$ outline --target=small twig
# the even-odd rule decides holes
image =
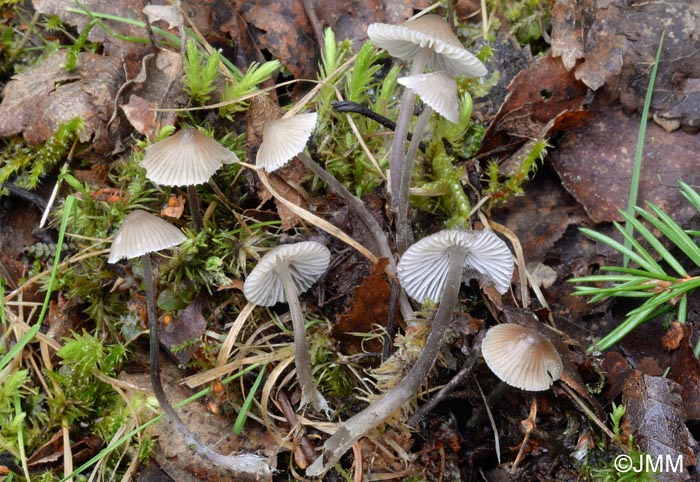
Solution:
[[[291,427],[300,427],[299,446],[308,466],[316,457],[314,447],[300,424],[293,408],[286,394],[282,391],[280,391],[277,398],[281,409],[284,415]]]
[[[39,209],[39,210],[44,211],[47,206],[47,202],[42,198],[36,194],[29,191],[21,188],[11,183],[1,183],[0,187],[7,189],[12,195],[20,198],[31,203]]]
[[[448,395],[464,382],[465,379],[470,375],[476,361],[480,355],[481,351],[481,344],[486,332],[482,330],[475,339],[469,356],[465,361],[463,368],[444,386],[439,390],[435,396],[422,406],[412,415],[407,420],[407,425],[414,426],[426,415],[436,407],[440,403],[445,400]]]
[[[390,119],[387,118],[360,104],[350,101],[337,101],[330,104],[336,112],[345,113],[355,113],[360,114],[378,123],[388,129],[393,131],[396,127],[396,123]],[[420,152],[426,152],[427,147],[425,143],[421,142],[419,145]],[[412,140],[412,134],[408,132],[407,136],[408,140]]]
[[[525,448],[529,440],[530,436],[536,425],[537,405],[537,399],[533,397],[531,404],[530,412],[527,418],[521,422],[521,424],[525,430],[525,435],[521,444],[515,460],[510,470],[510,474],[515,474],[518,466],[523,457]]]
[[[316,13],[312,0],[302,0],[302,4],[306,15],[313,30],[319,46],[319,52],[324,52],[324,41],[323,28]]]

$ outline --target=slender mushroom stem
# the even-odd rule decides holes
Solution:
[[[199,233],[202,229],[203,225],[203,220],[200,207],[196,186],[192,185],[187,185],[187,191],[190,210],[195,232]]]
[[[295,362],[297,375],[302,392],[300,406],[303,407],[310,402],[316,409],[324,411],[327,415],[331,413],[331,409],[327,401],[315,386],[311,369],[305,326],[305,321],[302,312],[297,289],[287,265],[283,265],[277,269],[278,274],[281,280],[291,315],[294,335],[295,349]]]
[[[306,476],[319,476],[336,463],[344,453],[348,451],[355,442],[390,416],[414,396],[429,373],[439,353],[443,339],[452,318],[452,313],[457,303],[466,251],[463,246],[453,246],[448,249],[448,269],[444,293],[434,320],[432,330],[418,359],[404,379],[395,387],[386,393],[378,400],[342,424],[336,432],[324,443],[322,455],[307,469]]]
[[[405,89],[403,94],[390,154],[390,160],[392,199],[392,210],[395,214],[399,212],[399,205],[408,203],[407,196],[401,199],[399,190],[401,185],[402,174],[406,166],[404,166],[405,154],[404,146],[407,136],[411,117],[415,103],[416,94],[410,89]],[[415,57],[412,64],[410,75],[417,75],[423,72],[428,62],[431,52],[430,48],[422,48]],[[397,225],[397,248],[400,255],[407,249],[407,237],[399,238],[398,234],[399,230],[404,228]]]
[[[156,311],[155,294],[149,252],[141,256],[143,266],[147,305],[147,310],[150,335],[150,349],[151,381],[154,394],[166,417],[183,437],[186,445],[199,455],[209,460],[213,464],[239,472],[250,472],[262,475],[271,473],[271,468],[263,458],[252,454],[226,456],[218,453],[199,442],[195,435],[191,432],[180,418],[168,400],[163,388],[160,375],[158,323]]]
[[[429,106],[425,105],[423,112],[419,115],[407,153],[398,187],[397,198],[406,202],[398,203],[396,217],[396,230],[397,246],[404,246],[403,250],[399,249],[400,255],[404,252],[408,245],[412,237],[412,232],[411,227],[408,221],[409,193],[414,163],[419,145],[424,132],[433,113],[433,109]]]
[[[330,190],[343,199],[349,208],[359,217],[361,222],[366,226],[372,235],[378,247],[380,256],[388,259],[391,274],[396,275],[396,264],[385,233],[376,219],[368,210],[362,201],[350,192],[347,188],[303,151],[296,156],[301,160],[303,164],[324,182],[326,183]],[[404,293],[399,299],[401,313],[404,319],[410,319],[413,315],[413,311]]]

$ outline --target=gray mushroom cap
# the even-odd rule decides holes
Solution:
[[[549,389],[553,383],[561,377],[563,370],[563,366],[560,356],[551,342],[536,331],[519,325],[506,323],[494,326],[487,333],[482,343],[482,354],[487,364],[497,377],[506,383],[517,388],[530,391],[540,391]]]
[[[271,306],[280,302],[287,303],[287,297],[280,276],[280,271],[288,269],[299,293],[305,292],[327,270],[330,263],[330,251],[320,243],[310,241],[300,242],[301,243],[277,246],[264,255],[257,265],[247,278],[244,284],[244,294],[247,300],[261,306]]]
[[[158,185],[171,186],[186,186],[202,184],[208,181],[215,172],[225,164],[230,164],[239,161],[238,157],[231,151],[196,129],[184,128],[171,136],[146,148],[141,164],[146,170],[147,178]]]
[[[161,218],[142,210],[134,210],[125,218],[115,236],[110,249],[109,263],[115,263],[122,259],[129,259],[141,256],[145,254],[176,246],[182,243],[186,238],[182,231]]]
[[[393,56],[410,62],[422,48],[430,48],[433,52],[429,62],[434,71],[447,71],[457,75],[476,77],[484,76],[487,72],[486,68],[480,60],[471,53],[465,49],[448,24],[441,16],[429,14],[399,25],[376,23],[369,26],[367,32],[370,39],[378,46],[385,49]]]
[[[401,77],[397,79],[398,83],[415,92],[423,101],[426,104],[449,121],[455,123],[459,123],[460,117],[460,104],[457,89],[457,84],[454,76],[446,72],[442,71],[438,72]]]
[[[444,230],[422,239],[408,248],[401,258],[397,266],[397,274],[403,288],[409,296],[421,303],[429,299],[438,302],[444,292],[449,263],[448,248],[456,245],[463,246],[466,250],[464,265],[465,277],[476,278],[485,283],[492,284],[502,295],[509,289],[514,267],[513,257],[506,244],[490,230],[475,231],[459,230]]]
[[[303,151],[317,122],[317,116],[315,112],[295,115],[291,117],[272,120],[266,124],[263,130],[263,140],[256,157],[256,165],[268,172],[278,169],[287,163],[295,156]]]

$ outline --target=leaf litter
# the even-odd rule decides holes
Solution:
[[[555,282],[542,288],[555,316],[569,318],[558,327],[581,341],[596,334],[593,321],[621,316],[607,302],[592,308],[571,297],[563,280],[614,260],[610,252],[582,237],[575,228],[583,224],[608,229],[603,223],[620,219],[616,209],[625,207],[639,119],[632,111],[640,109],[659,32],[664,28],[672,39],[665,47],[652,106],[660,126],[648,126],[640,202],[653,201],[684,225],[695,215],[675,188],[678,177],[698,186],[696,163],[697,136],[686,132],[698,127],[697,37],[692,34],[698,15],[697,5],[670,1],[647,4],[556,1],[552,13],[552,55],[532,60],[526,51],[513,54],[524,64],[495,108],[477,113],[488,126],[480,155],[499,157],[503,175],[516,159],[514,152],[527,138],[546,138],[554,145],[548,160],[522,195],[493,210],[494,217],[517,233],[528,259],[555,271]],[[154,114],[174,76],[174,51],[160,49],[159,62],[142,62],[150,47],[116,39],[96,25],[87,40],[103,44],[104,56],[82,53],[76,72],[64,71],[65,54],[60,52],[18,75],[5,86],[0,113],[0,136],[22,135],[31,144],[46,141],[60,122],[77,114],[87,121],[80,142],[92,141],[91,152],[100,156],[114,151],[118,130],[128,126],[108,124],[118,90],[120,107],[133,129],[152,140],[160,127],[173,124],[176,118]],[[681,454],[691,466],[698,447],[684,422],[699,419],[697,392],[700,369],[689,345],[691,334],[684,327],[663,339],[643,340],[639,346],[662,351],[650,359],[670,368],[668,380],[627,367],[629,354],[606,355],[608,400],[621,396],[628,408],[628,424],[647,452]],[[237,65],[244,66],[269,56],[280,58],[294,79],[316,79],[318,62],[317,41],[301,2],[279,4],[259,1],[223,6],[207,16],[216,2],[181,3],[206,40],[241,40],[229,52]],[[330,300],[308,298],[323,312],[338,317],[333,332],[344,341],[349,333],[364,333],[386,322],[389,287],[382,267],[354,254],[341,261],[320,289]],[[493,454],[493,446],[482,442],[490,437],[475,421],[478,414],[452,428],[444,411],[431,415],[425,427],[433,427],[421,456],[423,465],[455,470],[463,453],[471,463],[485,463]],[[418,5],[400,1],[394,8],[379,0],[366,2],[353,11],[339,1],[320,5],[317,14],[323,25],[334,26],[340,38],[362,39],[368,22],[398,22],[408,17]],[[271,187],[303,210],[316,209],[371,251],[367,238],[332,196],[309,200],[302,187],[305,173],[296,166],[270,178]],[[527,447],[533,474],[558,444],[568,444],[557,431],[570,408],[551,396],[543,396],[544,413],[549,418]],[[175,480],[191,477],[228,480],[233,475],[216,473],[196,462],[177,460],[187,449],[164,443],[155,458]],[[600,402],[585,389],[597,378],[589,357],[565,346],[567,383],[594,407]],[[401,429],[381,439],[390,446],[373,466],[380,471],[402,473],[412,442]],[[262,208],[272,197],[258,184],[256,194],[262,210],[249,209],[246,213],[280,219],[283,231],[299,230],[304,222],[275,197],[275,208]],[[173,333],[187,328],[187,340],[204,336],[200,301],[195,300],[173,322]],[[92,1],[82,2],[86,9],[143,21],[140,3]],[[82,31],[89,17],[67,10],[75,4],[34,0],[37,12],[56,15]],[[252,422],[245,446],[236,440],[228,450],[258,450],[271,454],[280,443]],[[518,413],[505,421],[516,426],[523,418],[528,398],[509,393],[499,413]],[[460,405],[483,406],[470,383],[447,404],[449,411]],[[109,28],[123,35],[147,37],[146,29],[108,21]],[[218,416],[213,425],[189,419],[187,425],[202,426],[203,434],[220,431],[229,419]],[[376,352],[379,346],[343,341],[341,352],[358,353],[364,348]],[[376,457],[377,446],[364,440],[358,450],[365,458]],[[247,122],[249,145],[255,146],[253,120]],[[505,442],[516,447],[519,433],[507,433]],[[189,412],[211,418],[203,406]],[[161,425],[161,440],[175,438]],[[483,367],[476,375],[493,384]],[[168,368],[174,381],[182,379],[181,373]],[[178,346],[185,339],[167,340],[165,345]],[[470,445],[467,431],[481,440]],[[185,97],[168,100],[184,106]],[[653,422],[663,417],[669,424],[661,426]],[[458,10],[473,8],[458,1]]]

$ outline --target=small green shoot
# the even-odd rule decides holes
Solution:
[[[214,82],[218,75],[219,63],[221,59],[221,55],[215,50],[208,56],[201,52],[196,43],[193,39],[188,39],[186,45],[186,54],[183,60],[185,77],[184,82],[186,92],[194,102],[200,105],[204,105],[211,97],[212,92],[216,89]]]

